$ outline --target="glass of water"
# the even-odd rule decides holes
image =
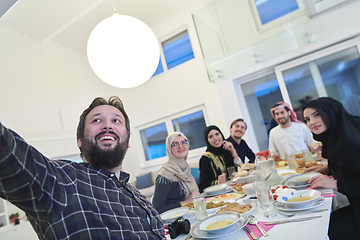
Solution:
[[[254,184],[256,192],[258,201],[264,213],[264,216],[269,218],[277,215],[277,212],[275,202],[273,198],[273,197],[270,186],[265,182],[259,181],[258,181]]]
[[[208,215],[204,198],[202,194],[198,194],[193,196],[193,201],[195,213],[196,216],[199,221],[207,217]]]

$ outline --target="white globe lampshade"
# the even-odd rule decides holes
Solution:
[[[122,88],[130,88],[138,86],[149,80],[154,73],[158,65],[160,54],[159,45],[156,36],[146,24],[139,20],[133,17],[124,15],[115,14],[112,16],[102,21],[94,28],[89,37],[87,45],[87,56],[91,67],[97,76],[106,83],[115,87]]]

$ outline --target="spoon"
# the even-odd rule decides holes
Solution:
[[[270,177],[272,173],[271,173],[263,180],[266,181],[270,178]]]
[[[262,227],[258,225],[258,221],[255,216],[251,215],[248,216],[249,222],[250,224],[255,225],[256,225],[259,230],[261,231],[262,235],[266,237],[270,235],[262,228]]]

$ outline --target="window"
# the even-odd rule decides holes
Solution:
[[[187,30],[185,30],[167,39],[164,41],[162,41],[162,50],[163,54],[162,56],[166,59],[160,59],[158,67],[152,77],[153,77],[165,71],[173,68],[194,58],[194,55],[189,35]],[[164,70],[162,62],[166,63],[166,69]]]
[[[167,40],[162,43],[164,53],[167,65],[167,68],[170,69],[179,65],[194,58],[194,56],[189,36],[187,30],[184,31],[171,38]]]
[[[288,14],[294,11],[299,9],[299,7],[296,0],[285,0],[287,1],[281,0],[255,0],[255,2],[259,16],[263,25],[272,21]]]
[[[252,11],[253,15],[258,31],[268,30],[269,29],[283,23],[288,22],[300,16],[306,16],[306,11],[303,2],[300,0],[248,0]],[[293,22],[298,24],[303,20]]]
[[[165,141],[168,135],[176,131],[184,133],[189,140],[189,153],[199,151],[203,154],[204,149],[201,149],[206,146],[206,144],[203,138],[203,132],[206,126],[204,111],[204,107],[198,107],[161,119],[155,122],[138,128],[143,150],[145,158],[145,162],[151,162],[163,158],[165,161],[166,153],[166,148]]]
[[[163,67],[162,62],[160,57],[158,67],[157,68],[152,77],[153,77],[163,72],[164,72],[164,71]]]

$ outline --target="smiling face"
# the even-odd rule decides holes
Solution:
[[[176,146],[171,145],[171,150],[174,157],[178,159],[184,159],[186,158],[188,154],[189,146],[188,144],[182,144],[180,143],[186,141],[186,139],[181,136],[177,136],[173,141],[172,144],[175,143],[177,143]]]
[[[303,112],[303,114],[305,122],[310,130],[315,134],[320,134],[326,131],[327,129],[327,127],[324,122],[322,118],[317,110],[313,108],[306,108]]]
[[[129,138],[127,134],[125,120],[124,116],[117,108],[110,105],[100,105],[91,110],[86,117],[85,122],[84,137],[78,140],[78,146],[82,149],[84,161],[88,162],[94,165],[108,169],[116,167],[121,163],[128,147]]]
[[[230,135],[231,135],[233,139],[238,139],[243,138],[241,137],[245,134],[246,128],[246,126],[244,122],[240,121],[236,122],[230,129]]]
[[[222,146],[224,140],[220,132],[214,129],[212,130],[208,133],[208,141],[211,146],[218,148]]]
[[[281,107],[274,110],[274,115],[276,119],[279,123],[279,124],[284,125],[286,125],[290,120],[290,111],[285,111],[287,110],[283,107]]]

